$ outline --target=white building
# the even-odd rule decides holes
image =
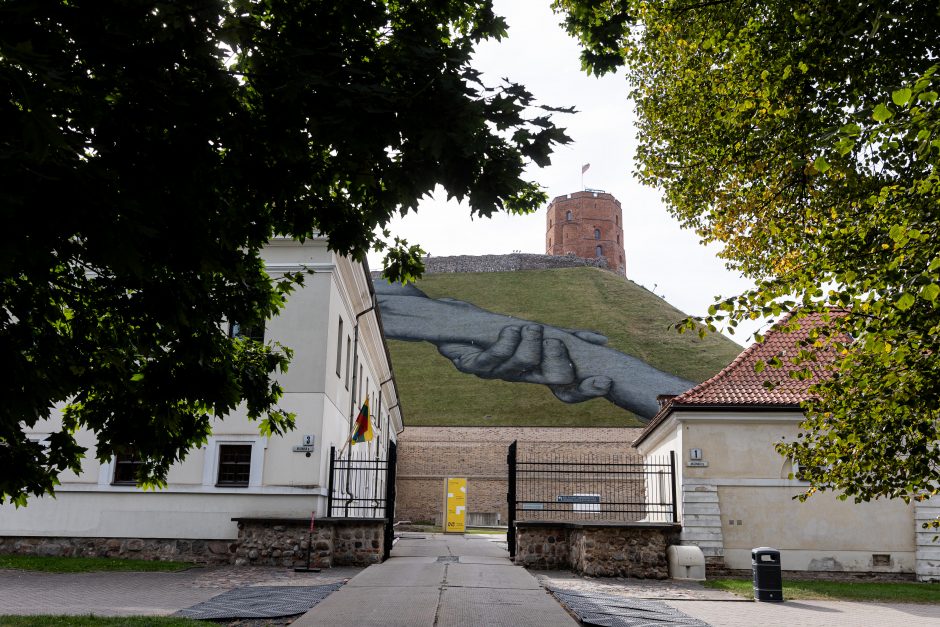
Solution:
[[[885,499],[864,503],[840,500],[831,492],[819,493],[802,502],[794,499],[810,486],[799,478],[799,468],[775,451],[775,443],[796,441],[804,417],[799,403],[807,398],[810,381],[790,378],[786,368],[757,371],[754,364],[781,355],[795,354],[813,326],[820,324],[817,313],[801,321],[801,328],[789,334],[773,329],[761,344],[754,344],[717,375],[667,402],[633,444],[645,456],[668,456],[671,451],[677,460],[678,508],[682,526],[681,543],[700,546],[710,565],[750,570],[752,548],[770,546],[780,550],[783,570],[827,572],[871,572],[915,574],[919,580],[940,580],[940,543],[935,541],[936,532],[921,526],[940,515],[940,496],[914,504]],[[776,384],[771,390],[763,384],[768,378]],[[826,376],[822,367],[816,373]]]
[[[288,372],[277,377],[285,391],[279,406],[296,414],[296,430],[283,437],[264,438],[242,411],[215,420],[208,443],[171,468],[166,489],[145,492],[133,484],[133,460],[119,459],[100,464],[95,458],[93,433],[78,433],[78,442],[89,449],[79,474],[64,472],[54,498],[31,498],[27,507],[0,506],[0,552],[9,552],[19,538],[91,539],[235,540],[239,526],[232,518],[309,518],[311,511],[326,517],[330,448],[343,449],[362,400],[368,396],[373,416],[374,440],[352,447],[353,458],[387,459],[389,445],[403,428],[402,415],[368,267],[330,252],[324,238],[315,238],[302,243],[278,238],[265,247],[264,256],[270,276],[308,269],[314,272],[290,297],[281,314],[266,326],[263,338],[293,348],[294,356]],[[59,428],[57,420],[38,424],[31,435],[39,439]],[[373,491],[384,494],[384,475],[374,481]],[[312,441],[312,451],[294,449]]]

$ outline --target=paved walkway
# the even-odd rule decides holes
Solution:
[[[693,582],[643,580],[616,578],[586,578],[567,571],[542,571],[536,573],[541,584],[546,587],[590,594],[598,594],[612,598],[659,600],[691,617],[699,619],[714,627],[829,627],[833,626],[860,627],[933,627],[940,625],[940,604],[883,603],[838,601],[794,600],[781,603],[759,603],[747,598],[727,592],[707,588]]]
[[[346,568],[327,569],[318,574],[295,573],[285,568],[233,567],[198,568],[176,573],[131,573],[115,572],[60,574],[0,570],[0,614],[28,614],[167,615],[230,590],[246,586],[313,586],[349,579],[348,583],[292,624],[298,627],[353,625],[443,627],[467,625],[573,627],[577,624],[544,588],[549,587],[613,598],[658,600],[714,627],[831,627],[923,627],[940,625],[940,604],[866,603],[839,601],[788,601],[782,604],[757,603],[729,593],[708,589],[693,583],[606,578],[585,578],[566,571],[527,571],[510,563],[503,543],[487,537],[407,534],[394,548],[390,561],[364,569]]]
[[[407,534],[397,543],[389,560],[379,565],[370,566],[294,623],[294,627],[361,626],[455,627],[459,626],[576,627],[577,623],[531,574],[510,562],[505,546],[486,537]]]
[[[166,573],[132,572],[105,572],[62,574],[9,570],[0,570],[0,614],[94,614],[103,616],[168,615],[209,599],[223,592],[243,586],[264,585],[286,586],[290,585],[313,586],[351,578],[362,569],[342,568],[326,569],[321,574],[299,573],[283,568],[222,566],[209,568],[195,568],[180,572]]]

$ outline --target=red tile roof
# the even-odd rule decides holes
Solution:
[[[792,314],[785,317],[766,334],[763,342],[752,344],[715,376],[679,395],[665,401],[664,406],[650,422],[634,444],[641,442],[664,421],[674,409],[697,407],[739,407],[786,408],[795,407],[809,396],[809,386],[820,381],[825,375],[834,358],[831,352],[824,350],[818,352],[815,361],[794,365],[788,360],[800,352],[800,341],[808,338],[811,329],[828,325],[821,313],[812,313],[796,321],[800,328],[789,332],[782,329],[792,320]],[[783,362],[783,367],[775,368],[768,365],[760,373],[754,368],[759,361],[766,363],[778,355]],[[809,366],[813,378],[801,380],[792,378],[789,372]],[[830,318],[840,314],[834,311],[827,314]]]

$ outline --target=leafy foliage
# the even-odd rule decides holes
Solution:
[[[527,163],[546,164],[553,144],[568,140],[521,86],[510,83],[488,88],[468,63],[475,43],[506,34],[488,0],[406,2],[266,0],[150,2],[133,0],[69,1],[10,0],[0,5],[0,138],[0,183],[3,217],[11,230],[0,249],[0,359],[7,373],[0,387],[0,502],[51,491],[63,469],[78,469],[84,450],[74,439],[79,427],[96,433],[98,459],[133,453],[143,461],[139,481],[160,485],[170,464],[207,439],[212,416],[224,416],[242,403],[267,433],[291,428],[293,416],[276,408],[282,389],[270,376],[288,367],[289,349],[226,335],[225,320],[256,327],[277,312],[302,275],[270,281],[259,253],[270,235],[327,236],[333,250],[361,260],[371,247],[388,250],[388,274],[396,280],[420,275],[420,248],[397,239],[389,245],[384,227],[394,215],[416,209],[419,200],[440,185],[452,196],[467,199],[474,215],[534,210],[546,195],[522,174]],[[29,442],[25,430],[52,416],[57,405],[68,405],[45,444]]]
[[[636,1],[558,0],[555,7],[566,12],[566,26],[585,43],[584,65],[598,74],[626,64],[640,120],[639,178],[662,188],[671,213],[706,242],[720,242],[729,267],[755,280],[755,289],[734,298],[718,298],[705,322],[711,327],[793,311],[841,310],[800,352],[775,363],[802,377],[821,349],[837,354],[829,379],[815,382],[801,441],[779,449],[799,462],[816,489],[832,489],[860,501],[879,497],[920,498],[936,493],[940,480],[940,191],[940,84],[936,54],[940,46],[940,6],[930,0],[881,0],[873,2],[823,2],[819,0]]]

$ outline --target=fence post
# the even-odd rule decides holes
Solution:
[[[508,509],[508,517],[507,542],[510,559],[514,559],[516,548],[515,528],[514,528],[516,508],[516,472],[517,450],[517,441],[514,440],[509,446],[507,458],[508,468],[508,491],[507,495]]]
[[[331,517],[332,515],[333,494],[334,482],[335,447],[331,445],[330,454],[328,484],[328,498],[327,517]]]
[[[386,473],[385,515],[386,519],[384,540],[383,547],[383,561],[389,558],[394,540],[394,525],[396,490],[397,460],[397,443],[390,443],[388,452]]]
[[[670,450],[670,469],[671,483],[672,505],[672,522],[677,523],[679,522],[678,512],[677,489],[677,471],[675,451]]]

